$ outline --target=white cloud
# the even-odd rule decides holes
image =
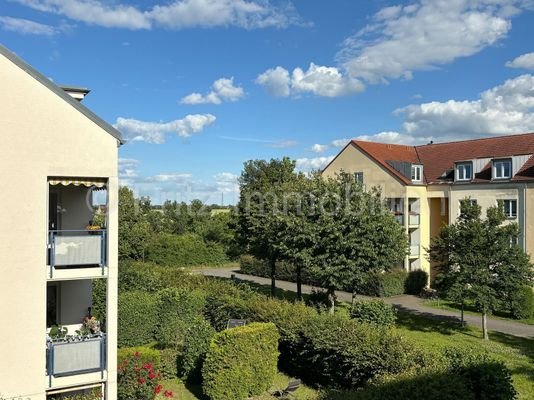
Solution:
[[[460,101],[454,100],[443,102],[434,102],[412,105],[396,110],[396,113],[404,115],[405,121],[403,125],[405,133],[415,137],[436,137],[445,136],[461,138],[467,138],[477,135],[492,135],[518,133],[534,130],[534,75],[521,75],[482,93],[479,99],[471,101],[467,100]]]
[[[267,91],[271,94],[282,97],[286,97],[292,94],[296,95],[308,93],[318,96],[331,97],[336,97],[350,95],[364,90],[364,86],[359,80],[350,78],[346,76],[335,67],[320,66],[310,62],[307,72],[300,68],[295,68],[290,76],[289,71],[279,66],[273,69],[269,69],[257,77],[256,82],[265,87]]]
[[[159,174],[145,178],[144,177],[144,182],[173,183],[185,183],[189,182],[192,177],[192,175],[188,173],[168,173],[166,174]]]
[[[25,34],[51,36],[59,33],[61,29],[56,27],[21,18],[17,18],[6,16],[0,16],[0,25],[4,30],[9,31]]]
[[[238,182],[239,176],[235,174],[228,172],[223,172],[216,174],[213,178],[216,184],[217,188],[219,192],[230,193],[239,193],[239,184]]]
[[[247,29],[264,28],[272,27],[277,28],[284,28],[290,25],[303,25],[302,21],[291,4],[284,7],[276,7],[271,5],[268,0],[176,0],[155,5],[148,9],[144,10],[132,5],[122,4],[116,1],[110,2],[98,0],[13,0],[40,11],[62,15],[73,20],[95,25],[106,27],[134,29],[150,29],[156,26],[172,29],[182,29],[196,27],[236,26]]]
[[[506,66],[512,68],[518,68],[525,69],[534,70],[534,52],[530,52],[532,53],[527,53],[520,56],[519,56],[513,60],[506,63]]]
[[[396,144],[409,145],[416,145],[426,143],[433,139],[430,137],[416,137],[394,131],[384,131],[376,134],[370,135],[361,135],[354,138],[354,140],[371,141],[376,142]]]
[[[179,100],[183,104],[220,104],[225,101],[234,102],[244,97],[245,94],[243,88],[238,86],[234,86],[234,77],[230,78],[220,78],[213,83],[211,92],[205,95],[198,93],[192,93]]]
[[[376,83],[398,78],[411,79],[413,71],[431,69],[451,62],[458,58],[470,56],[495,43],[506,36],[511,27],[510,17],[520,12],[520,8],[527,3],[520,0],[422,0],[405,7],[397,6],[384,8],[377,13],[370,24],[344,41],[342,50],[338,53],[337,57],[352,78],[362,79],[370,83]]]
[[[161,144],[165,142],[167,134],[175,134],[181,137],[187,137],[201,132],[215,121],[216,117],[210,114],[193,114],[187,116],[182,119],[175,120],[168,122],[149,122],[119,117],[114,125],[123,135],[126,141],[144,141],[150,143]]]
[[[126,179],[137,177],[137,167],[139,163],[139,160],[135,159],[121,158],[119,158],[118,163],[119,177],[122,178],[128,178]]]
[[[315,144],[311,146],[310,150],[313,152],[318,153],[322,153],[329,149],[329,145]]]
[[[288,71],[282,67],[278,66],[276,68],[270,69],[266,71],[258,76],[255,82],[265,87],[266,90],[272,95],[280,97],[286,97],[290,95],[290,88],[291,80]]]
[[[334,140],[331,142],[332,146],[340,148],[346,146],[347,144],[351,139],[343,138],[342,139],[338,139]]]
[[[307,171],[318,170],[324,168],[332,159],[333,161],[334,156],[325,157],[307,158],[298,158],[296,161],[296,168],[299,170],[309,172]]]

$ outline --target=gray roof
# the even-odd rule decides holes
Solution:
[[[0,53],[20,68],[25,71],[35,79],[69,104],[118,140],[122,145],[124,142],[120,132],[108,123],[102,119],[78,101],[73,98],[60,87],[55,84],[49,79],[9,50],[7,48],[0,44]]]

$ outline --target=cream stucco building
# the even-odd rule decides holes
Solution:
[[[428,259],[427,250],[433,237],[437,235],[443,225],[453,222],[459,216],[460,202],[468,198],[480,205],[484,215],[487,208],[501,203],[510,221],[518,222],[521,233],[517,243],[529,254],[534,253],[534,133],[525,134],[416,146],[408,146],[359,141],[350,141],[323,171],[323,175],[331,177],[342,171],[352,173],[368,187],[375,186],[380,187],[387,204],[403,226],[410,241],[410,251],[403,265],[407,270],[424,269],[432,278],[435,273]]]
[[[59,87],[5,48],[0,45],[0,133],[3,145],[0,160],[0,253],[2,257],[0,265],[0,397],[43,400],[55,394],[100,388],[105,399],[116,400],[117,296],[117,250],[118,228],[117,210],[118,196],[117,158],[121,137],[117,131],[86,108],[80,102],[88,91],[83,89]],[[83,336],[75,332],[81,328],[83,319],[91,315],[93,280],[101,280],[107,288],[106,320],[102,322],[101,331],[87,332]],[[55,338],[49,332],[53,325],[67,327],[70,340]],[[102,227],[87,230],[98,208]]]

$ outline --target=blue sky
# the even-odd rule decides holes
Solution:
[[[236,179],[245,160],[288,156],[296,159],[299,170],[322,167],[350,138],[412,144],[534,131],[534,0],[419,0],[413,1],[289,0],[6,0],[0,8],[0,41],[57,83],[84,86],[93,90],[83,103],[119,129],[128,141],[120,150],[120,170],[122,183],[133,187],[138,195],[150,195],[156,204],[169,199],[189,201],[192,197],[219,204],[223,192],[225,205],[237,201]]]

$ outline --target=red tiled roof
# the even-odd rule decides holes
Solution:
[[[500,158],[521,155],[534,154],[534,133],[521,134],[470,140],[415,146],[409,146],[360,141],[353,140],[351,143],[355,145],[370,157],[403,182],[410,185],[412,181],[392,167],[389,162],[393,161],[424,165],[424,173],[425,183],[437,183],[447,181],[443,179],[443,174],[453,169],[455,162],[483,158]],[[534,155],[522,167],[511,180],[534,180]],[[489,163],[475,177],[474,182],[486,182],[491,179],[491,171]]]

